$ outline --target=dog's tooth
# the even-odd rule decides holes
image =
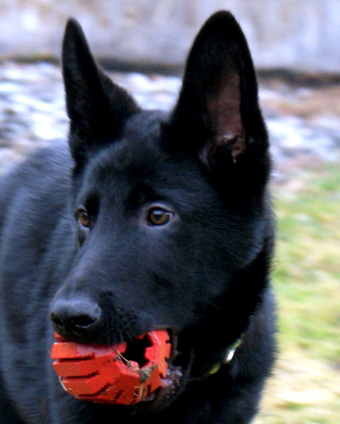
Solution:
[[[146,397],[142,399],[142,402],[150,402],[154,400],[155,400],[156,396],[157,395],[153,392],[154,393],[151,393]]]
[[[173,383],[173,380],[169,379],[170,378],[166,378],[162,380],[162,387],[166,389],[170,387]]]

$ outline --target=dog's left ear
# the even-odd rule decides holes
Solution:
[[[217,12],[205,24],[197,36],[188,57],[181,91],[178,102],[173,112],[170,128],[177,141],[187,148],[199,149],[201,159],[210,167],[214,167],[218,163],[232,163],[236,164],[252,149],[266,151],[268,147],[267,134],[258,103],[258,94],[256,77],[250,53],[246,40],[240,27],[232,15],[227,12]]]

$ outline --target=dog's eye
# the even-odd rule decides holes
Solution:
[[[90,225],[90,218],[88,213],[85,208],[79,208],[76,213],[76,217],[80,226],[84,228],[88,228]]]
[[[162,226],[168,223],[172,217],[173,213],[169,211],[159,207],[153,207],[148,211],[147,220],[149,225],[158,226]]]

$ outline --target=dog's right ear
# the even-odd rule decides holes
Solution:
[[[62,54],[63,74],[65,88],[67,112],[70,119],[70,134],[69,141],[71,152],[77,164],[81,165],[86,159],[89,152],[113,141],[118,138],[125,122],[130,116],[140,109],[126,91],[113,83],[96,64],[81,27],[76,20],[70,19],[67,24],[64,37]]]

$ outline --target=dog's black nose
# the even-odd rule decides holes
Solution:
[[[50,317],[53,323],[55,330],[62,336],[66,338],[74,338],[74,336],[85,336],[93,330],[97,325],[101,316],[101,310],[98,304],[89,300],[57,300],[51,308]]]

